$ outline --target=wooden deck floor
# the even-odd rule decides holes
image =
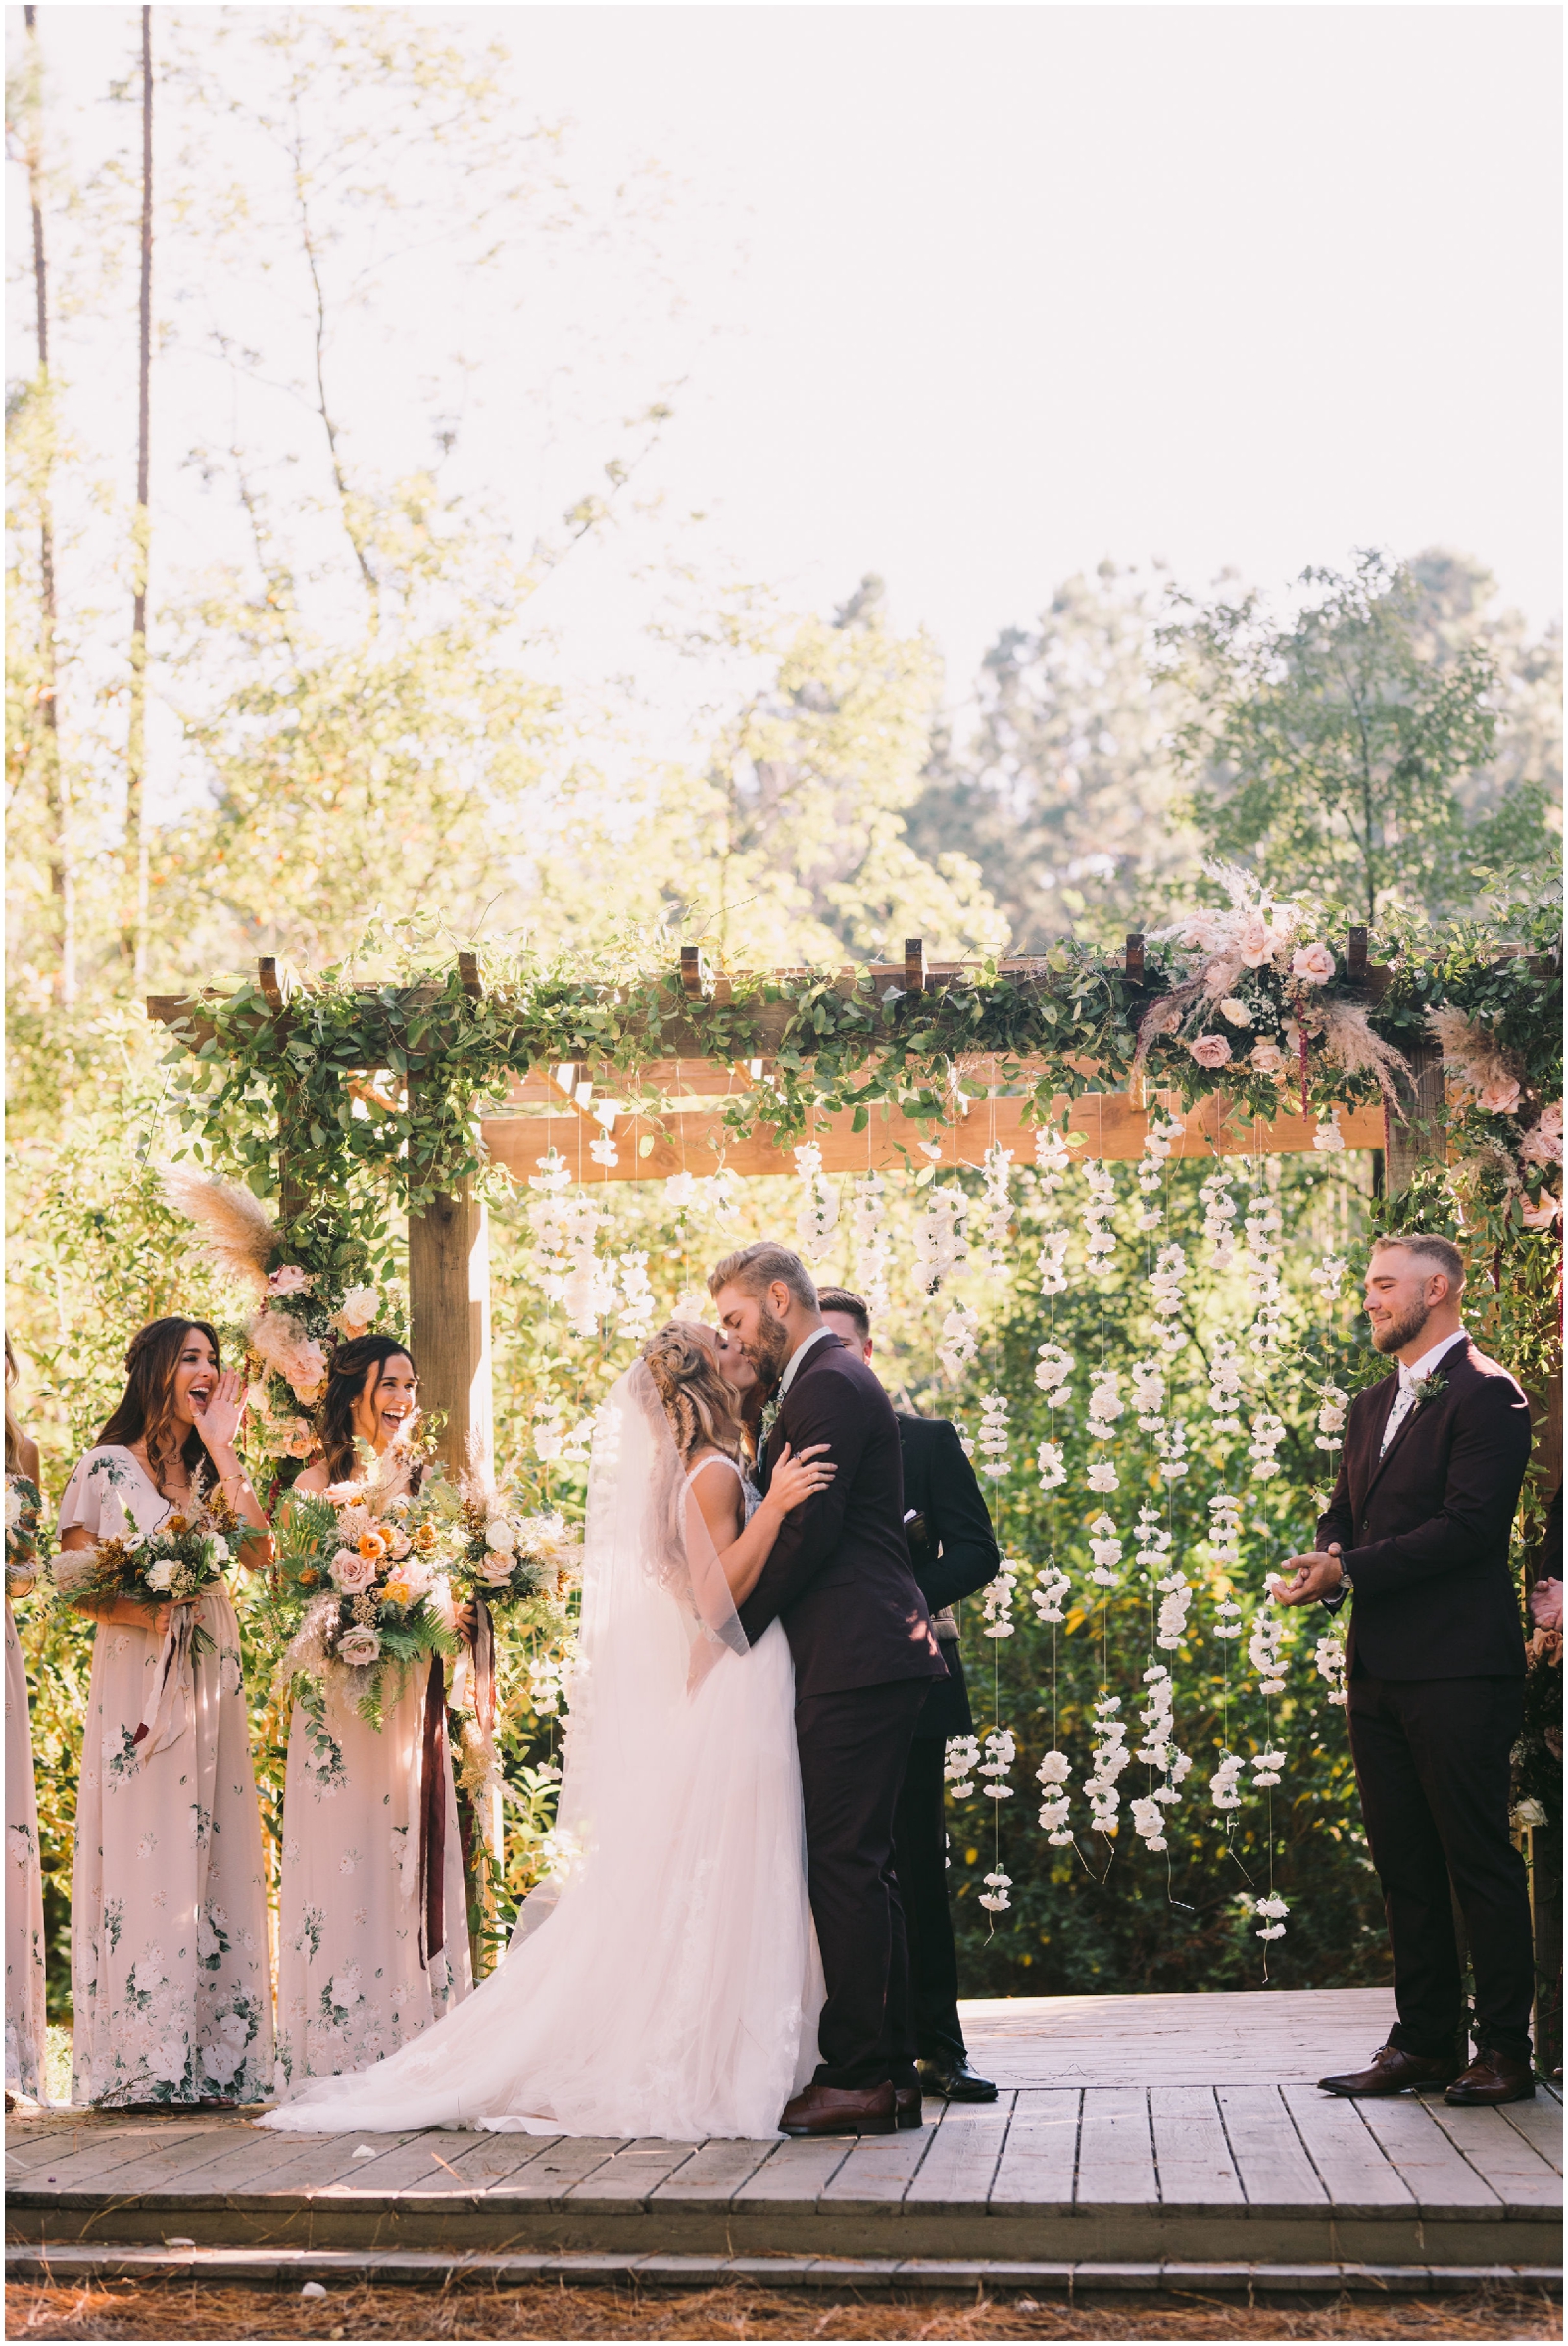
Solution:
[[[260,2133],[238,2116],[55,2113],[11,2124],[7,2231],[24,2270],[45,2250],[63,2271],[122,2245],[132,2257],[171,2247],[288,2263],[310,2253],[410,2264],[438,2259],[781,2259],[791,2267],[846,2258],[1111,2271],[1202,2264],[1297,2270],[1556,2268],[1560,2263],[1561,2108],[1554,2094],[1494,2112],[1449,2110],[1439,2095],[1352,2105],[1318,2093],[1313,2078],[1367,2055],[1385,2035],[1390,2007],[1380,1991],[976,2002],[964,2009],[973,2056],[1004,2087],[995,2106],[928,2105],[922,2129],[864,2141],[662,2142],[419,2131],[396,2135],[305,2137]]]

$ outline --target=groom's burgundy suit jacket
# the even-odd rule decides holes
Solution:
[[[1444,1356],[1436,1373],[1445,1383],[1434,1398],[1409,1411],[1380,1457],[1381,1438],[1398,1390],[1397,1373],[1357,1394],[1349,1410],[1337,1487],[1318,1526],[1318,1548],[1338,1540],[1352,1587],[1348,1646],[1350,1674],[1396,1681],[1523,1675],[1525,1664],[1520,1605],[1509,1564],[1509,1538],[1531,1448],[1531,1411],[1526,1396],[1511,1375],[1465,1341]]]
[[[754,1643],[776,1617],[782,1620],[795,1661],[797,1700],[907,1679],[947,1679],[925,1600],[914,1577],[905,1533],[901,1438],[892,1405],[877,1377],[834,1336],[813,1344],[797,1369],[764,1449],[763,1487],[786,1441],[794,1453],[824,1442],[838,1470],[832,1483],[788,1516],[756,1587],[738,1613],[747,1637]]]

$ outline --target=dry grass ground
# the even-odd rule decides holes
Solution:
[[[157,2340],[186,2346],[209,2340],[880,2340],[1227,2341],[1232,2340],[1535,2340],[1561,2336],[1561,2308],[1544,2293],[1512,2291],[1420,2298],[1295,2300],[1250,2306],[1229,2299],[1170,2295],[1032,2304],[1028,2299],[968,2300],[848,2295],[825,2303],[820,2294],[733,2287],[682,2292],[546,2285],[504,2288],[470,2284],[439,2290],[344,2285],[318,2299],[279,2289],[131,2282],[46,2288],[22,2283],[8,2290],[6,2336],[13,2339]]]

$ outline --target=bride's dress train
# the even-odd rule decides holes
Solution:
[[[387,2131],[426,2126],[689,2139],[772,2135],[784,2104],[813,2072],[822,1988],[808,1901],[791,1653],[776,1622],[748,1653],[686,1491],[662,1410],[640,1365],[612,1394],[591,1474],[582,1632],[572,1689],[556,1874],[526,1903],[508,1957],[469,1998],[398,2053],[363,2072],[318,2079],[258,2123],[299,2132]]]

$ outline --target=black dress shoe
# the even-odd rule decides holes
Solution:
[[[966,2055],[918,2060],[916,2067],[923,2090],[935,2097],[950,2101],[981,2103],[995,2101],[999,2092],[995,2083],[980,2077],[970,2068]]]
[[[1459,2074],[1459,2062],[1453,2055],[1437,2058],[1417,2056],[1392,2044],[1385,2044],[1374,2056],[1370,2066],[1362,2071],[1318,2079],[1319,2090],[1348,2098],[1368,2098],[1391,2095],[1421,2086],[1448,2086]]]
[[[1444,2099],[1454,2106],[1492,2106],[1535,2097],[1536,2085],[1530,2063],[1494,2048],[1480,2047],[1471,2063],[1447,2089]]]
[[[923,2124],[922,2096],[920,2087],[895,2087],[896,2127],[900,2130],[919,2128]]]

